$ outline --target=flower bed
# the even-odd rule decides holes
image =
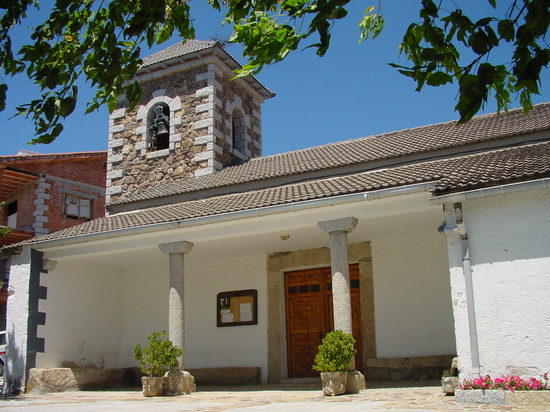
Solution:
[[[461,389],[465,390],[480,389],[491,389],[515,391],[518,390],[524,391],[539,390],[550,390],[549,374],[545,373],[540,379],[532,378],[524,379],[518,376],[502,376],[499,378],[492,379],[489,375],[471,380],[464,380],[461,385]]]
[[[471,380],[464,380],[460,386],[460,391],[456,391],[456,401],[460,403],[476,403],[498,405],[550,405],[550,385],[548,372],[539,379],[535,378],[524,379],[518,376],[503,376],[493,379],[489,376],[482,377]]]

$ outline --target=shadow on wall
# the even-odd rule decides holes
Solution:
[[[16,345],[12,334],[7,334],[6,351],[6,361],[4,367],[4,382],[2,390],[2,394],[7,396],[16,395],[23,391],[24,386],[25,366],[25,361],[23,356],[20,352]]]

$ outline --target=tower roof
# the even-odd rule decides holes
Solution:
[[[142,59],[142,64],[136,75],[140,75],[145,73],[149,73],[160,70],[168,66],[172,66],[174,61],[179,61],[181,62],[195,58],[211,52],[218,56],[231,70],[236,71],[242,68],[241,64],[223,48],[220,42],[212,40],[208,41],[192,39],[187,39],[164,49]],[[243,78],[247,82],[266,99],[274,97],[275,93],[267,88],[253,76],[247,76]]]
[[[146,67],[158,63],[176,58],[213,47],[218,43],[217,41],[209,41],[190,39],[191,40],[186,40],[171,46],[158,52],[144,58],[143,59],[142,67]]]

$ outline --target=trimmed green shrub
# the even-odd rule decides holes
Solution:
[[[318,352],[315,357],[313,369],[317,371],[324,372],[347,371],[352,364],[352,358],[357,352],[354,347],[355,343],[355,339],[349,334],[347,334],[339,330],[336,330],[328,333],[322,341],[322,343],[318,348]]]
[[[142,350],[141,345],[137,344],[134,349],[134,356],[139,362],[140,370],[144,373],[151,377],[155,376],[159,377],[163,376],[167,369],[173,368],[178,366],[178,357],[182,355],[183,351],[179,348],[174,346],[170,340],[165,339],[166,335],[166,331],[156,332],[148,336],[149,344],[146,348]]]

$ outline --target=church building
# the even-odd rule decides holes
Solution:
[[[108,371],[130,370],[138,365],[132,350],[137,343],[144,345],[150,333],[167,330],[172,341],[185,350],[179,368],[191,371],[200,389],[200,383],[277,383],[318,376],[311,368],[317,347],[326,333],[337,328],[353,334],[356,341],[355,369],[368,380],[438,379],[457,354],[461,377],[512,374],[537,377],[550,369],[550,317],[546,306],[550,283],[550,104],[537,105],[527,116],[520,110],[480,116],[463,125],[449,122],[329,144],[281,154],[262,156],[262,103],[275,95],[254,78],[233,78],[240,65],[215,41],[188,40],[145,58],[135,77],[141,87],[141,99],[132,110],[123,96],[109,120],[106,216],[57,232],[21,242],[9,248],[11,268],[8,304],[8,385],[11,390],[24,390],[30,368],[71,368],[83,389],[90,371],[105,377]]]

